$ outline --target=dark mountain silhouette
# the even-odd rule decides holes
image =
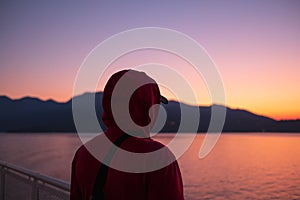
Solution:
[[[72,101],[81,101],[92,93],[86,93],[63,103],[59,103],[52,100],[45,101],[35,98],[27,97],[17,100],[13,100],[5,96],[0,96],[0,132],[76,132],[75,126],[73,121],[72,108]],[[170,101],[169,104],[163,105],[165,107],[167,114],[167,120],[161,132],[177,132],[180,124],[180,105],[188,109],[196,109],[196,111],[200,112],[200,118],[198,132],[203,132],[207,131],[210,120],[212,106],[216,109],[226,109],[226,117],[223,132],[259,132],[263,131],[268,132],[300,132],[300,120],[285,120],[279,121],[266,117],[257,115],[244,110],[234,109],[218,105],[206,106],[192,106],[174,101]],[[101,119],[102,111],[102,93],[98,92],[95,96],[95,100],[96,104],[95,108],[97,112],[98,121],[103,129],[106,129]],[[85,107],[79,108],[86,119],[86,127],[84,127],[84,131],[89,132],[97,131],[88,124],[90,117]],[[187,128],[181,131],[187,132],[194,131]]]

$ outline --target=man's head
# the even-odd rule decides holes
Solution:
[[[161,96],[159,88],[155,81],[143,72],[132,70],[124,70],[116,73],[111,76],[106,85],[104,90],[102,104],[103,110],[103,114],[102,118],[107,127],[113,126],[118,127],[124,130],[139,132],[142,126],[144,128],[143,132],[150,132],[150,130],[153,126],[158,113],[158,106],[154,106],[155,104],[159,104],[160,102],[167,103],[167,99]],[[135,125],[129,123],[131,119]]]

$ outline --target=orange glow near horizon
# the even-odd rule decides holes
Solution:
[[[225,105],[234,109],[244,109],[254,113],[278,120],[287,119],[300,119],[300,93],[296,92],[298,83],[299,68],[289,71],[279,68],[283,63],[273,61],[268,65],[273,66],[273,70],[267,72],[263,72],[258,69],[254,69],[250,71],[244,71],[244,68],[238,68],[239,64],[231,63],[230,68],[223,65],[220,69],[220,74],[223,80],[226,97]],[[197,98],[196,102],[186,97],[180,101],[189,104],[208,106],[213,103],[205,82],[205,79],[194,71],[191,71],[189,64],[180,58],[171,54],[161,51],[146,50],[138,52],[133,52],[116,60],[105,72],[98,85],[97,91],[102,91],[109,76],[116,71],[120,70],[120,66],[124,66],[123,69],[131,68],[125,66],[138,66],[147,63],[158,63],[167,65],[178,72],[191,86]],[[19,82],[11,82],[10,87],[2,87],[6,85],[0,85],[1,95],[6,95],[14,99],[17,99],[26,96],[36,97],[45,100],[52,99],[59,102],[66,102],[72,97],[73,85],[77,71],[68,71],[66,79],[60,78],[54,81],[45,77],[39,77],[35,79],[30,79],[22,84]],[[167,85],[164,86],[160,85],[161,91],[169,100],[180,100],[172,94]],[[160,80],[165,78],[167,73],[159,70],[158,73],[149,74],[160,84]],[[25,75],[29,77],[32,72],[24,71],[15,75],[14,79],[19,80],[23,80]],[[219,58],[215,60],[217,64],[226,62],[228,58],[214,56]],[[171,80],[174,86],[180,90],[181,85],[176,84],[176,80]],[[2,81],[10,82],[11,77],[4,77]],[[253,62],[244,66],[251,68]],[[239,62],[245,62],[241,57]],[[81,93],[88,92],[95,92],[93,91],[84,91]],[[294,62],[288,64],[295,66]],[[60,76],[65,76],[62,72]],[[36,85],[36,80],[40,83]],[[16,88],[14,91],[10,88]]]

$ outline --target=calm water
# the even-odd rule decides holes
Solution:
[[[198,159],[198,154],[204,135],[198,135],[194,142],[187,152],[179,159],[179,162],[184,182],[185,196],[187,200],[200,199],[300,199],[300,134],[255,134],[222,134],[214,149],[208,156],[201,160]],[[0,159],[67,181],[70,181],[70,168],[73,155],[75,150],[82,144],[76,135],[66,134],[0,134]],[[172,135],[163,134],[155,138],[163,143],[167,143],[172,139]]]

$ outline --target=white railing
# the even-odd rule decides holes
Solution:
[[[10,164],[0,160],[0,200],[12,200],[16,199],[31,200],[37,200],[44,199],[48,200],[52,199],[59,200],[69,199],[69,193],[70,187],[69,183],[63,181],[55,178],[44,175],[12,164]]]

